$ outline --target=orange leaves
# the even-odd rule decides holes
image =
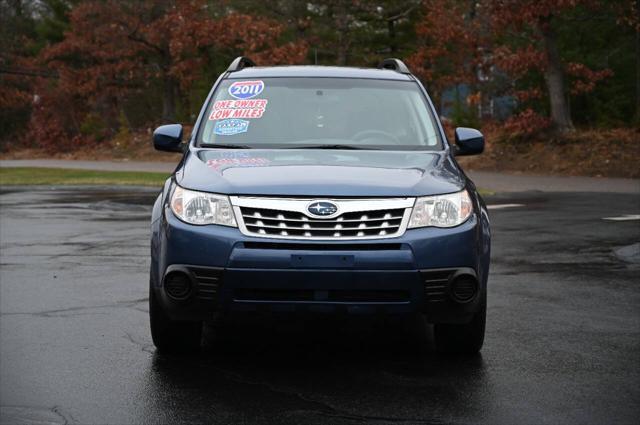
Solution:
[[[36,84],[35,90],[37,101],[33,102],[31,115],[27,135],[27,143],[33,143],[49,152],[61,152],[81,144],[84,140],[79,136],[80,122],[86,111],[86,104],[77,99],[70,93],[59,87],[51,86],[44,80]]]
[[[520,103],[520,107],[537,104],[528,101],[542,98],[543,91],[548,97],[554,130],[562,131],[573,128],[567,100],[568,96],[592,91],[596,84],[612,74],[608,69],[593,71],[584,64],[567,62],[560,40],[562,25],[579,18],[587,21],[600,13],[610,10],[605,2],[597,0],[488,0],[485,2],[491,12],[491,29],[497,43],[493,51],[493,59],[497,68],[507,74],[513,83],[512,93]],[[545,123],[536,117],[532,109],[526,109],[519,115],[511,118],[505,125],[517,134],[528,135],[537,128],[544,128]]]
[[[528,137],[540,132],[550,127],[551,123],[549,118],[541,116],[530,108],[528,108],[520,113],[509,118],[501,129],[510,137]]]
[[[585,65],[580,63],[574,63],[572,62],[567,64],[566,69],[567,74],[575,78],[572,83],[571,92],[573,94],[581,94],[591,92],[595,87],[596,83],[604,79],[613,75],[613,71],[606,69],[598,71],[592,70]]]
[[[4,111],[12,109],[20,109],[28,106],[32,100],[30,95],[26,92],[16,87],[9,86],[8,84],[0,84],[0,109]]]
[[[528,72],[532,69],[543,70],[546,65],[546,57],[543,51],[536,49],[532,44],[522,48],[512,49],[505,45],[497,47],[494,51],[494,60],[496,65],[502,70],[508,73],[515,79],[523,77]]]
[[[635,1],[629,1],[623,3],[617,7],[617,18],[616,20],[619,25],[625,25],[635,29],[635,31],[640,32],[640,9],[639,11],[640,5]]]
[[[192,82],[201,76],[201,70],[208,59],[209,50],[215,48],[235,54],[255,54],[269,63],[301,62],[306,54],[306,45],[300,41],[281,45],[280,38],[285,29],[283,25],[263,17],[256,17],[233,13],[214,20],[204,0],[176,1],[164,2],[160,7],[156,1],[147,0],[130,3],[111,1],[104,2],[96,1],[84,2],[74,8],[70,17],[71,29],[62,42],[44,50],[41,56],[44,61],[70,75],[72,70],[79,70],[80,74],[71,76],[75,88],[82,94],[88,96],[111,87],[115,94],[128,91],[135,86],[143,86],[150,79],[164,78],[170,76],[176,79],[183,89],[188,89]]]
[[[32,80],[19,75],[3,74],[0,77],[0,109],[3,113],[8,115],[10,112],[27,109],[32,101]],[[30,58],[26,58],[7,52],[2,52],[4,53],[0,58],[0,64],[4,66],[8,65],[21,69],[27,70],[37,68]]]
[[[530,100],[543,98],[543,94],[541,88],[535,87],[527,90],[514,90],[513,93],[517,100],[524,103]]]
[[[418,49],[407,60],[412,70],[432,88],[442,90],[456,84],[475,82],[477,69],[484,63],[484,54],[482,46],[486,45],[480,21],[477,17],[477,5],[473,2],[469,3],[452,0],[434,0],[425,3],[423,11],[423,18],[416,26],[416,34],[419,40]]]
[[[281,46],[273,47],[266,51],[254,55],[255,59],[259,63],[267,63],[275,65],[298,64],[302,63],[306,58],[308,47],[307,43],[303,41],[297,42],[290,42]]]
[[[231,13],[219,16],[213,14],[207,0],[144,0],[129,2],[112,0],[100,1],[83,1],[73,7],[70,16],[70,28],[61,42],[43,49],[39,58],[46,66],[55,69],[59,77],[54,85],[41,88],[44,101],[33,113],[31,128],[34,137],[47,146],[52,146],[53,137],[70,140],[82,133],[79,128],[89,115],[98,116],[104,123],[104,130],[112,135],[119,126],[117,119],[126,103],[143,91],[154,91],[162,97],[162,119],[176,120],[176,106],[184,100],[181,95],[189,92],[195,81],[203,77],[203,72],[222,62],[211,60],[214,54],[223,56],[224,63],[231,57],[243,54],[252,55],[259,61],[270,64],[303,62],[307,50],[306,43],[298,41],[282,43],[285,25],[267,18]],[[43,122],[51,123],[51,131],[47,132],[41,128]]]
[[[590,5],[598,0],[493,0],[486,3],[491,11],[492,23],[494,30],[504,29],[508,27],[525,27],[530,25],[547,21],[552,15],[556,15],[565,10],[574,8],[580,4]]]
[[[468,105],[470,105],[474,106],[480,104],[482,99],[482,95],[479,91],[475,93],[470,94],[466,97],[466,101]]]
[[[149,47],[137,45],[131,37],[140,37],[139,31],[140,23],[138,18],[128,13],[121,4],[113,2],[85,2],[74,8],[70,16],[70,30],[66,33],[63,41],[44,49],[40,55],[41,60],[57,70],[60,75],[59,84],[62,89],[86,98],[94,99],[104,92],[117,96],[127,91],[127,84],[133,81],[142,81],[146,75],[143,56]]]
[[[238,52],[235,54],[243,54],[251,56],[257,63],[278,64],[293,64],[302,62],[306,56],[308,46],[305,41],[290,42],[285,44],[279,42],[286,28],[283,24],[267,18],[233,13],[222,18],[218,23],[218,35],[216,41],[217,46]]]

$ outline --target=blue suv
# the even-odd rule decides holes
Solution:
[[[216,81],[205,102],[187,144],[183,144],[181,125],[164,125],[155,130],[153,137],[155,149],[183,153],[182,159],[154,204],[152,219],[150,287],[150,324],[154,343],[162,352],[199,348],[204,321],[220,315],[257,312],[336,314],[421,314],[433,325],[437,350],[470,354],[480,350],[484,340],[490,250],[490,230],[487,210],[473,183],[464,173],[454,157],[482,153],[485,142],[481,133],[468,127],[455,129],[455,145],[449,144],[426,90],[400,59],[385,59],[377,69],[312,66],[257,67],[249,58],[238,57]]]

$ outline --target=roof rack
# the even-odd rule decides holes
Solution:
[[[407,74],[411,74],[409,69],[400,59],[394,58],[388,58],[380,62],[378,66],[379,69],[388,69],[393,70],[400,73]]]
[[[227,72],[232,72],[241,70],[248,67],[253,67],[257,65],[252,61],[252,60],[247,57],[241,56],[239,56],[231,62],[231,63],[227,69]]]

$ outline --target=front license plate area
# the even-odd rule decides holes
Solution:
[[[291,256],[291,264],[293,268],[330,268],[334,269],[345,268],[353,268],[355,263],[355,259],[353,255],[321,255],[299,254],[295,254]]]

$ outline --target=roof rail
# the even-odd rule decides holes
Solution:
[[[252,60],[247,57],[241,56],[239,56],[231,62],[231,63],[227,69],[227,72],[232,72],[241,70],[247,67],[253,67],[257,65],[252,61]]]
[[[388,58],[380,62],[378,66],[379,69],[388,69],[393,70],[400,73],[407,74],[411,74],[409,69],[400,59],[394,58]]]

